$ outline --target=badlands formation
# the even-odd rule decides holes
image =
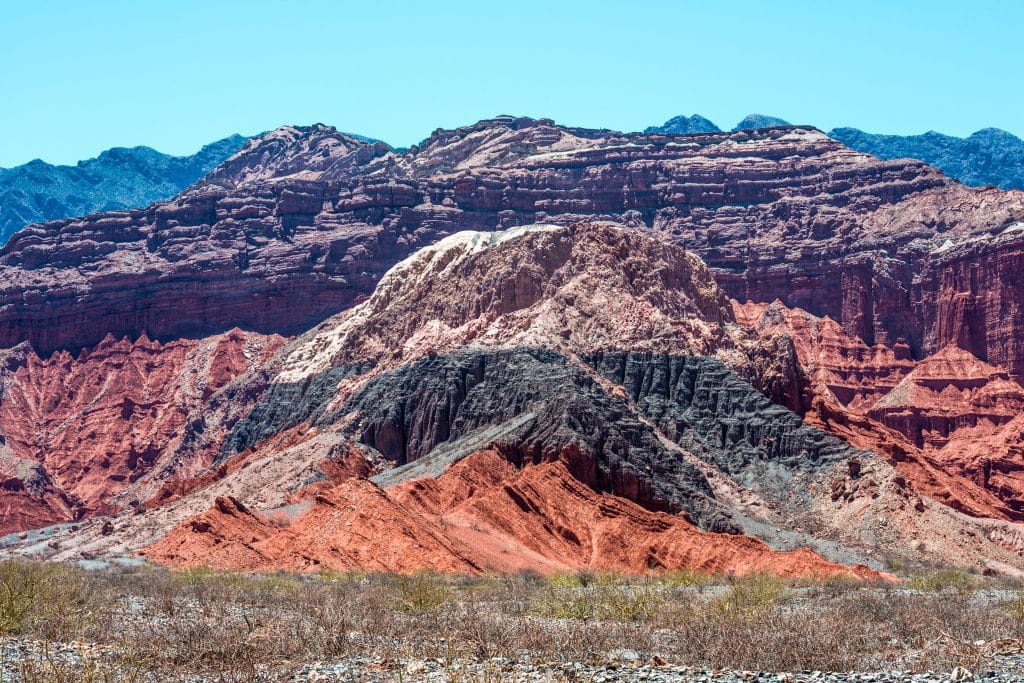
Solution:
[[[847,148],[811,127],[785,126],[730,132],[632,134],[561,127],[547,120],[502,117],[455,130],[440,130],[406,152],[345,135],[325,126],[281,128],[248,141],[237,154],[169,202],[28,226],[0,250],[0,527],[5,553],[70,560],[142,556],[158,564],[246,569],[448,571],[611,569],[630,572],[682,568],[719,572],[879,578],[891,560],[948,563],[1009,575],[1024,570],[1024,298],[1024,192],[963,186],[918,161],[880,159]]]

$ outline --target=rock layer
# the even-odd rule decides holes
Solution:
[[[777,560],[803,573],[886,555],[1024,567],[1017,457],[962,450],[968,438],[1013,452],[1020,429],[1017,261],[1024,195],[964,188],[921,164],[866,158],[804,126],[678,136],[562,128],[548,121],[504,117],[453,131],[440,130],[405,153],[323,127],[282,129],[253,140],[209,177],[167,204],[25,229],[0,254],[0,336],[32,343],[7,351],[0,411],[5,506],[27,500],[19,525],[84,517],[82,528],[61,530],[56,547],[40,548],[38,538],[1,541],[23,553],[70,559],[77,553],[135,552],[143,545],[159,561],[268,569],[371,566],[479,571],[502,566],[500,548],[523,547],[524,567],[661,567],[692,564],[743,572]],[[801,553],[785,561],[750,536]],[[144,329],[137,342],[87,339]],[[300,335],[288,341],[258,331]],[[110,528],[91,520],[110,513]],[[748,303],[729,306],[728,292]]]
[[[996,234],[1024,217],[1024,194],[964,188],[921,163],[905,160],[883,161],[850,150],[811,128],[796,127],[678,136],[563,128],[549,121],[503,117],[456,130],[440,130],[407,152],[393,152],[381,143],[364,143],[326,127],[284,128],[252,141],[210,177],[173,201],[141,210],[40,225],[21,232],[0,254],[0,346],[29,340],[40,353],[94,344],[108,333],[166,339],[203,336],[232,325],[263,332],[298,333],[369,293],[385,270],[415,250],[462,229],[491,230],[525,224],[609,217],[695,251],[713,268],[719,281],[734,299],[783,302],[833,319],[869,344],[905,338],[916,356],[933,352],[960,335],[970,334],[972,354],[1017,374],[1024,365],[1023,353],[1009,341],[1020,324],[1016,312],[997,320],[990,314],[1017,294],[1010,274],[1019,240],[1012,234],[1001,237],[998,255],[981,240],[970,243],[992,261],[987,278],[959,279],[943,245]],[[960,318],[945,315],[951,305],[959,306]]]
[[[833,321],[774,304],[767,306],[734,304],[738,319],[763,333],[789,334],[794,341],[802,376],[802,404],[807,420],[855,445],[887,455],[923,494],[970,514],[1008,519],[1022,519],[1022,485],[1024,467],[1017,453],[1022,435],[1019,428],[1024,388],[1005,371],[994,367],[953,343],[919,362],[910,358],[906,344],[865,346],[860,340],[847,336]]]

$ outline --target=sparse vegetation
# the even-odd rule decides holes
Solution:
[[[0,636],[19,635],[30,632],[45,638],[73,638],[88,631],[101,616],[103,608],[87,574],[58,565],[12,560],[0,561]]]
[[[910,587],[920,591],[937,592],[951,591],[962,594],[968,595],[974,592],[978,586],[978,578],[960,569],[940,569],[931,572],[912,575],[909,583]]]
[[[758,574],[734,580],[724,594],[716,598],[712,604],[723,612],[741,615],[748,615],[762,611],[777,605],[785,598],[786,586],[785,582],[774,576]]]
[[[700,667],[763,670],[845,670],[889,668],[947,671],[958,665],[975,671],[985,666],[992,642],[1024,642],[1024,600],[1015,588],[961,572],[937,571],[913,576],[904,585],[867,585],[851,581],[789,582],[763,575],[729,579],[682,572],[636,577],[590,572],[540,576],[535,574],[458,577],[426,573],[405,576],[353,573],[255,575],[202,569],[174,572],[151,568],[86,571],[67,566],[8,561],[0,563],[0,626],[8,639],[42,643],[35,656],[21,660],[18,672],[23,681],[116,681],[167,680],[198,672],[217,680],[276,680],[305,662],[365,656],[395,663],[412,656],[443,660],[457,679],[458,661],[508,657],[557,662],[594,661],[625,647],[645,661],[657,660]]]
[[[443,576],[432,572],[421,572],[410,576],[400,576],[396,578],[392,589],[395,595],[394,608],[401,611],[418,613],[427,612],[434,612],[442,608],[452,597],[452,591],[449,585],[449,581]]]

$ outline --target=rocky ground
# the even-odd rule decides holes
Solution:
[[[623,651],[623,662],[598,665],[580,663],[554,664],[523,662],[501,658],[481,661],[451,663],[440,660],[406,660],[389,666],[378,661],[352,660],[307,665],[287,680],[302,681],[353,681],[378,682],[399,680],[444,683],[455,681],[494,681],[552,683],[610,683],[618,681],[645,681],[651,683],[810,683],[881,682],[934,683],[949,681],[965,681],[1018,682],[1024,679],[1024,657],[1012,657],[977,675],[961,667],[948,672],[915,673],[896,670],[864,672],[828,672],[807,670],[795,672],[771,672],[740,670],[710,670],[638,661],[634,651]]]
[[[447,660],[443,658],[414,658],[352,657],[242,675],[237,678],[229,675],[227,680],[316,682],[389,683],[396,681],[434,683],[472,682],[489,683],[611,683],[619,681],[642,681],[650,683],[824,683],[875,682],[936,683],[950,681],[1018,682],[1024,679],[1024,656],[1019,654],[994,658],[985,669],[974,673],[960,666],[948,672],[917,673],[904,670],[837,672],[806,670],[791,672],[771,672],[744,670],[704,669],[670,664],[658,657],[644,661],[635,650],[617,650],[604,664],[573,662],[554,663],[502,657],[474,660]],[[80,643],[54,644],[31,640],[6,640],[0,653],[0,681],[53,680],[84,680],[92,674],[99,680],[165,680],[156,674],[132,673],[126,666],[117,664],[113,649]],[[212,675],[187,675],[179,679],[196,683],[225,680],[224,674]],[[81,674],[81,679],[60,676]],[[105,660],[105,664],[86,664]]]
[[[194,570],[176,573],[144,567],[89,571],[62,566],[0,562],[0,681],[330,681],[521,682],[700,681],[1024,681],[1024,594],[1018,586],[951,571],[906,574],[901,585],[849,581],[791,582],[764,576],[735,579],[680,574],[631,578],[605,574],[506,575],[477,578],[437,575],[257,575]]]

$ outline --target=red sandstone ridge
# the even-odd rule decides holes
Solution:
[[[621,498],[598,494],[571,476],[562,463],[547,463],[518,470],[492,450],[471,455],[438,478],[415,480],[384,491],[366,480],[350,480],[318,495],[309,509],[281,528],[232,499],[218,499],[212,510],[182,524],[144,552],[150,559],[179,566],[199,565],[250,570],[296,569],[306,571],[359,568],[409,572],[424,569],[469,572],[533,569],[544,572],[587,568],[631,572],[683,568],[709,572],[742,574],[765,572],[786,576],[848,576],[877,579],[884,576],[862,567],[849,568],[828,562],[811,551],[776,552],[752,538],[702,533],[680,518],[646,510]]]
[[[113,512],[142,501],[147,490],[170,472],[205,467],[209,462],[180,463],[174,455],[187,422],[200,416],[204,402],[229,381],[262,362],[280,345],[280,340],[235,331],[200,341],[181,340],[164,345],[142,337],[136,341],[108,339],[74,356],[65,351],[43,359],[29,351],[5,375],[0,411],[0,429],[5,436],[7,456],[0,459],[0,476],[6,476],[5,491],[18,493],[23,514],[0,517],[0,530],[11,531],[97,513]]]
[[[850,335],[837,323],[829,317],[819,318],[799,309],[791,309],[777,301],[770,304],[740,303],[733,301],[733,310],[737,321],[754,329],[761,335],[785,334],[791,338],[801,367],[815,396],[828,395],[850,410],[863,412],[896,386],[916,365],[908,345],[900,339],[891,347],[878,343],[870,347],[860,339]],[[805,405],[811,397],[804,397]]]

